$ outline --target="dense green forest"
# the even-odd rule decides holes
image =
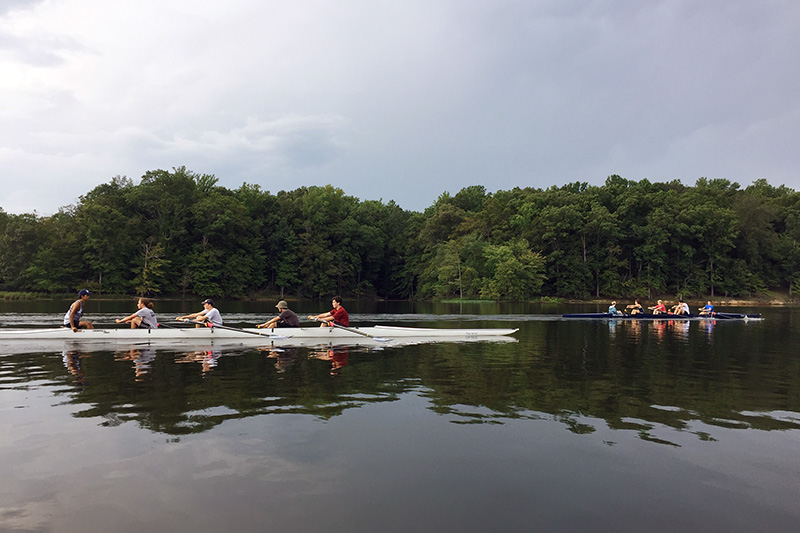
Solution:
[[[750,296],[770,290],[795,291],[800,287],[800,193],[759,180],[745,189],[725,179],[699,179],[696,184],[636,182],[611,175],[601,187],[578,183],[546,189],[520,188],[488,194],[483,186],[466,187],[454,195],[444,193],[423,212],[406,211],[391,201],[361,201],[332,186],[305,187],[273,194],[248,183],[233,191],[217,185],[216,177],[182,169],[148,171],[137,186],[126,177],[117,177],[80,197],[79,202],[51,216],[0,214],[0,290],[61,293],[86,287],[102,293],[242,297],[277,294],[301,297],[320,297],[337,293],[350,297],[409,298],[478,298],[525,301],[542,297],[653,297],[659,294],[679,294],[685,297]]]

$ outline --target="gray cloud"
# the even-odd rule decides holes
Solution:
[[[312,3],[240,2],[226,9],[178,2],[169,10],[152,0],[134,6],[102,6],[102,27],[85,21],[84,2],[65,0],[60,12],[48,3],[35,10],[42,32],[18,30],[0,44],[0,64],[9,62],[18,79],[0,84],[6,103],[0,105],[0,164],[26,179],[0,182],[9,193],[0,202],[5,211],[51,211],[119,173],[135,179],[147,170],[184,165],[197,172],[216,174],[223,185],[235,187],[248,180],[272,191],[331,183],[360,198],[395,200],[408,209],[423,210],[442,192],[482,183],[490,190],[558,185],[573,181],[603,182],[608,174],[691,183],[699,177],[724,177],[745,185],[763,176],[774,184],[800,188],[800,157],[793,145],[800,132],[800,104],[796,95],[800,74],[794,51],[800,49],[800,8],[793,2],[610,2],[444,1]],[[51,184],[47,196],[26,191],[26,184]]]
[[[19,10],[28,10],[44,2],[44,0],[4,0],[0,5],[0,16],[5,15],[8,13]]]

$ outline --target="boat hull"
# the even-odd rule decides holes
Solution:
[[[98,342],[123,341],[144,342],[164,340],[182,342],[229,339],[259,342],[292,339],[307,339],[324,341],[359,338],[375,338],[398,339],[410,338],[443,339],[454,339],[505,336],[515,333],[518,329],[461,329],[415,328],[384,326],[374,326],[359,328],[330,328],[324,327],[259,329],[253,328],[232,329],[228,328],[177,328],[139,329],[124,328],[116,329],[90,329],[73,332],[70,328],[28,329],[0,329],[0,341],[61,340],[87,342]]]

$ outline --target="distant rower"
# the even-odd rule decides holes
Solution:
[[[699,309],[700,313],[698,314],[703,315],[710,315],[714,313],[714,307],[711,302],[712,301],[707,301],[707,303],[704,307],[700,308]]]

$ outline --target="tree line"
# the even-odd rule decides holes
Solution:
[[[179,168],[146,172],[137,186],[127,177],[114,177],[51,216],[0,214],[0,290],[61,293],[85,287],[102,293],[152,295],[196,295],[243,298],[267,294],[315,298],[337,293],[350,297],[407,298],[473,298],[525,301],[543,297],[650,297],[667,293],[686,297],[749,296],[771,290],[794,292],[800,287],[800,194],[784,186],[774,187],[762,179],[745,188],[724,179],[700,179],[693,185],[626,180],[614,174],[601,186],[576,183],[546,189],[520,188],[488,194],[484,186],[469,186],[454,194],[444,193],[423,212],[407,211],[392,201],[362,201],[333,186],[305,187],[273,194],[246,183],[234,191],[218,185],[216,177]]]

